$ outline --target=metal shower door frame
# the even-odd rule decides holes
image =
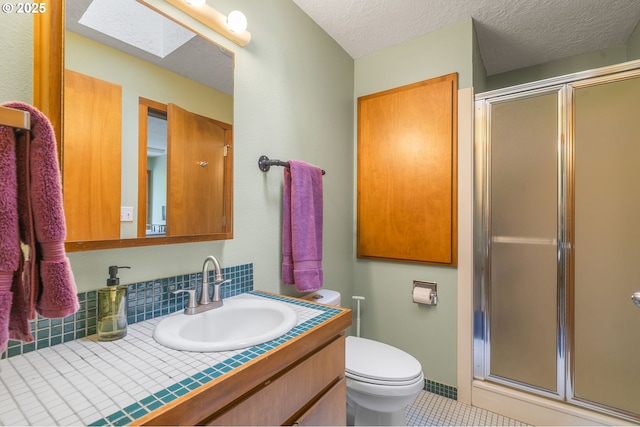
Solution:
[[[574,269],[572,252],[574,241],[574,94],[576,89],[640,76],[640,60],[493,91],[477,94],[475,100],[474,173],[473,195],[474,215],[473,229],[474,253],[473,373],[475,379],[486,380],[607,414],[638,421],[637,416],[607,406],[575,398],[574,357],[572,344],[574,276]],[[558,98],[558,178],[557,283],[557,341],[556,345],[557,363],[557,390],[551,391],[491,375],[490,370],[490,356],[491,342],[489,316],[490,312],[490,287],[491,267],[490,190],[491,109],[493,105],[557,92]]]

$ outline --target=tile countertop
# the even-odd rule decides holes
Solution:
[[[45,425],[127,425],[214,379],[230,373],[235,369],[342,312],[343,309],[320,305],[278,295],[253,291],[230,298],[268,298],[278,300],[292,307],[298,313],[298,323],[292,330],[280,338],[252,347],[233,351],[204,353],[177,351],[158,344],[152,337],[153,328],[163,317],[153,319],[130,325],[126,338],[110,342],[98,342],[95,335],[6,359],[0,360],[0,426]]]

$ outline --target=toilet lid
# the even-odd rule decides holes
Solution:
[[[412,383],[422,375],[422,369],[419,361],[407,353],[395,347],[379,342],[363,338],[350,336],[346,338],[346,376],[357,380],[379,384],[398,385],[404,385]]]

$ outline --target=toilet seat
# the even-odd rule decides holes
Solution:
[[[422,381],[422,372],[415,377],[409,380],[400,381],[390,380],[385,380],[373,379],[366,377],[360,376],[346,371],[345,377],[357,381],[375,385],[390,386],[404,386],[411,385],[418,381]]]
[[[370,384],[392,387],[410,386],[418,382],[422,382],[424,377],[419,361],[407,353],[395,347],[379,342],[363,338],[348,336],[346,340],[346,365],[345,374],[347,378]]]

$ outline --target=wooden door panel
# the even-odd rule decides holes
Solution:
[[[63,168],[64,197],[64,206],[67,225],[67,241],[120,239],[121,172],[122,128],[122,88],[118,85],[65,69],[65,89],[64,108],[65,114],[63,156],[65,164],[74,166]]]
[[[224,195],[225,159],[224,153],[229,130],[221,123],[212,119],[191,113],[173,104],[168,104],[168,124],[167,217],[167,236],[220,233],[224,231],[224,216],[225,210]]]
[[[457,73],[358,98],[358,238],[357,247],[358,257],[450,265],[456,265],[457,239],[457,168]]]

